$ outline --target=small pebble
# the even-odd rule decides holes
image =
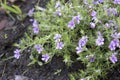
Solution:
[[[15,75],[15,80],[34,80],[27,77],[20,75]]]

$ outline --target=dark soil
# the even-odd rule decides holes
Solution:
[[[15,20],[11,19],[10,15],[9,17],[4,11],[2,12],[0,12],[0,25],[1,23],[0,28],[0,80],[14,80],[15,75],[21,75],[26,76],[31,79],[36,80],[70,80],[68,76],[69,73],[72,73],[78,71],[78,69],[83,69],[84,67],[84,65],[79,62],[74,63],[71,67],[67,68],[63,62],[62,63],[62,58],[60,57],[55,56],[50,63],[47,64],[41,67],[40,66],[36,64],[31,66],[27,66],[28,63],[30,62],[29,57],[29,52],[25,52],[23,56],[18,60],[14,59],[12,59],[2,62],[1,59],[7,58],[8,57],[13,56],[13,50],[16,48],[12,46],[15,42],[19,42],[19,40],[23,35],[27,28],[30,24],[29,19],[30,19],[27,15],[24,20],[21,21],[16,18],[18,17],[14,14],[11,14],[14,16]],[[24,2],[20,0],[18,0],[13,4],[19,5],[22,10],[23,14],[27,13],[31,8],[33,8],[37,1],[38,0],[25,0]],[[120,65],[119,65],[113,69],[109,70],[107,78],[109,78],[106,80],[120,80]],[[45,7],[46,3],[50,0],[40,0],[40,5],[41,7]],[[54,73],[58,70],[61,70],[61,72],[57,74]]]
[[[108,80],[120,80],[120,64],[115,67],[109,70],[108,75],[107,73]]]

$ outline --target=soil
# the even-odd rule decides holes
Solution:
[[[26,51],[22,57],[19,60],[13,59],[8,60],[3,62],[1,59],[3,59],[7,58],[11,56],[13,56],[13,50],[16,48],[12,46],[15,42],[19,42],[19,40],[24,34],[24,33],[27,29],[27,28],[31,23],[29,21],[30,17],[26,16],[23,21],[18,20],[16,15],[14,14],[11,15],[16,19],[14,20],[3,11],[1,13],[1,7],[0,9],[0,80],[15,80],[15,76],[18,75],[20,75],[25,76],[29,78],[29,80],[70,80],[68,74],[71,73],[78,71],[78,69],[84,69],[84,65],[80,62],[75,62],[77,63],[72,64],[72,66],[68,68],[68,67],[64,66],[66,65],[62,62],[62,57],[60,57],[54,56],[54,57],[51,62],[41,67],[40,66],[36,64],[31,66],[27,66],[27,65],[30,61],[29,58],[29,52]],[[38,0],[27,0],[23,1],[19,0],[17,0],[14,3],[15,4],[19,6],[20,6],[21,9],[24,15],[26,13],[32,8],[33,8],[37,1]],[[106,80],[120,80],[120,65],[118,65],[118,66],[114,68],[109,70],[107,77],[109,79],[105,79]],[[46,3],[50,0],[40,0],[39,6],[40,5],[41,7],[45,7]],[[57,74],[55,74],[57,70],[61,70],[61,72]],[[103,79],[101,79],[101,80],[105,80]],[[9,4],[13,4],[13,3],[12,3]]]

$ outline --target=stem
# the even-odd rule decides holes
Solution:
[[[15,19],[8,11],[7,13],[13,20],[14,22],[15,20]]]
[[[10,57],[3,59],[0,60],[0,61],[4,61],[3,62],[8,60],[14,58],[14,56],[10,56]]]

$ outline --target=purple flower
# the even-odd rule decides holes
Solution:
[[[78,16],[74,16],[71,21],[68,22],[68,26],[70,29],[74,29],[75,27],[75,23],[78,24],[79,24],[81,19],[79,14]]]
[[[92,21],[93,19],[96,23],[98,21],[97,17],[92,17]]]
[[[86,80],[86,78],[82,78],[79,80]]]
[[[38,27],[34,27],[33,30],[34,33],[37,34],[39,33],[39,28]]]
[[[33,8],[29,10],[28,15],[29,16],[31,17],[33,15],[34,9],[35,8]]]
[[[80,39],[79,42],[79,46],[83,47],[86,43],[87,42],[82,39]]]
[[[80,46],[79,46],[77,47],[76,48],[77,51],[75,52],[78,54],[82,52],[83,50],[84,49]]]
[[[114,16],[119,17],[119,14],[117,13],[115,14],[114,15]]]
[[[107,15],[110,16],[111,14],[111,8],[107,9]]]
[[[87,0],[83,0],[83,3],[87,5],[88,3],[88,1]]]
[[[73,29],[75,28],[75,25],[74,20],[70,20],[72,21],[69,21],[68,26],[68,28]]]
[[[109,47],[112,51],[111,45],[112,46],[114,51],[116,49],[116,47],[120,47],[120,43],[119,39],[113,39],[110,43]]]
[[[78,16],[74,16],[72,20],[73,20],[78,24],[79,24],[81,19],[79,14]]]
[[[92,17],[96,17],[97,12],[93,10],[91,14]]]
[[[77,54],[83,51],[83,48],[86,44],[88,40],[88,37],[86,36],[84,36],[79,40],[78,47],[76,47],[77,52],[76,50],[76,52]]]
[[[103,3],[103,0],[98,0],[99,3]]]
[[[103,45],[104,43],[104,39],[101,33],[102,32],[98,32],[98,38],[96,40],[96,45],[99,46]]]
[[[108,28],[112,27],[107,23],[104,25]]]
[[[58,10],[57,8],[56,13],[58,16],[62,16],[61,10],[59,8]]]
[[[109,47],[111,51],[117,49],[115,48],[120,46],[119,43],[119,39],[114,39],[110,42]]]
[[[30,23],[31,22],[35,21],[33,19],[29,19]]]
[[[88,37],[87,36],[83,36],[79,41],[79,46],[81,46],[81,47],[85,46],[88,40]]]
[[[118,38],[116,39],[120,38],[120,32],[118,33],[114,30],[112,34],[110,35],[114,38]]]
[[[96,45],[99,46],[103,45],[104,43],[104,38],[102,37],[98,37],[96,40]]]
[[[120,0],[114,0],[114,2],[112,3],[116,4],[120,4]]]
[[[89,59],[89,55],[86,55],[85,58],[88,59]]]
[[[109,49],[112,51],[116,49],[115,44],[111,41],[109,45]]]
[[[14,52],[14,57],[17,59],[19,59],[20,55],[20,51],[22,50],[16,49]]]
[[[113,41],[115,44],[117,48],[119,45],[119,39],[114,39]]]
[[[112,63],[116,63],[118,61],[116,56],[113,54],[112,55],[110,58],[110,60]]]
[[[59,34],[55,34],[54,38],[56,42],[60,41],[61,35]]]
[[[109,23],[114,23],[114,20],[109,20]]]
[[[118,15],[117,14],[117,10],[115,8],[111,8],[111,11],[114,16]]]
[[[47,62],[50,58],[50,56],[46,53],[47,54],[43,54],[41,60],[44,60],[42,61]]]
[[[64,46],[63,42],[57,42],[56,50],[57,49],[62,49]]]
[[[87,7],[91,9],[94,7],[90,5]]]
[[[108,11],[107,12],[108,16],[111,16],[113,14],[115,16],[119,15],[118,14],[116,9],[114,8],[110,8],[106,10]]]
[[[91,28],[95,28],[96,25],[94,24],[96,23],[90,22],[90,26]]]
[[[55,8],[59,8],[61,5],[60,1],[57,1],[55,7]]]
[[[39,52],[37,53],[41,53],[43,51],[43,47],[40,45],[38,44],[33,47]]]
[[[94,4],[96,5],[100,3],[97,1],[93,1],[93,5]]]
[[[90,56],[90,62],[94,62],[95,60],[95,56]]]
[[[27,51],[28,53],[32,51],[30,50],[29,48]]]
[[[34,26],[32,27],[38,27],[38,23],[37,20],[34,20],[32,25]]]

